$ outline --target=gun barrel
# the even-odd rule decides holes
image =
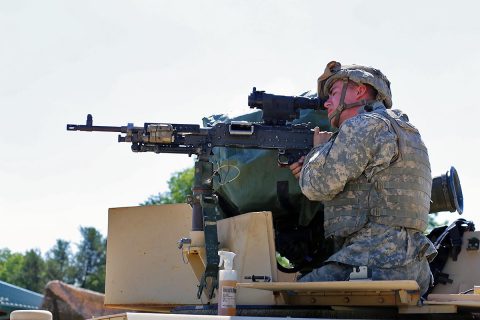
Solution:
[[[67,130],[70,131],[88,131],[92,132],[95,131],[110,132],[114,132],[125,133],[126,131],[126,127],[108,126],[95,126],[71,124],[67,124]]]
[[[114,126],[93,126],[93,118],[91,114],[88,114],[87,117],[86,124],[84,125],[71,124],[67,124],[67,131],[86,131],[91,132],[95,131],[106,132],[113,132],[126,133],[127,131],[127,127],[123,126],[122,127]],[[133,125],[130,126],[133,127]]]

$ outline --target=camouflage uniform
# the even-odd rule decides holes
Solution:
[[[350,204],[358,201],[355,194],[347,192],[360,181],[368,182],[374,177],[381,176],[384,172],[388,172],[399,156],[399,140],[395,130],[381,114],[387,112],[383,102],[377,101],[371,105],[372,111],[368,113],[363,110],[356,116],[345,121],[337,133],[326,143],[313,148],[305,159],[299,182],[303,193],[311,200],[324,201],[326,213],[330,211],[330,219],[325,221],[326,236],[334,236],[336,241],[341,244],[341,248],[327,260],[327,264],[304,276],[298,281],[322,281],[347,280],[354,266],[366,266],[372,271],[372,280],[417,280],[423,293],[427,292],[431,279],[428,261],[435,256],[436,250],[423,233],[426,226],[426,218],[429,208],[417,207],[408,210],[418,210],[420,219],[410,219],[399,212],[400,220],[396,220],[395,211],[391,211],[380,220],[368,214],[355,216],[356,212]],[[421,194],[422,198],[419,203],[428,203],[430,194],[421,193],[410,194],[408,190],[395,190],[397,198],[413,199]],[[349,213],[338,212],[329,203],[338,203],[341,197],[342,208],[349,208]],[[373,196],[369,190],[366,194],[369,202]],[[336,224],[348,227],[336,228]],[[396,203],[398,210],[403,204]],[[348,221],[354,221],[353,228]],[[425,160],[428,164],[428,154]],[[431,177],[428,172],[431,187]]]

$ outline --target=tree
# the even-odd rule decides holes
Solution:
[[[0,256],[1,261],[0,272],[0,279],[6,282],[16,285],[21,285],[21,271],[23,264],[24,256],[19,253],[13,253],[8,249],[2,249]]]
[[[194,179],[194,168],[189,168],[182,171],[174,173],[170,178],[168,182],[169,191],[155,195],[150,196],[146,201],[139,205],[156,205],[161,204],[182,203],[186,203],[187,196],[192,195],[191,189],[193,185]]]
[[[45,263],[42,257],[41,252],[37,249],[30,249],[25,253],[23,261],[21,268],[20,276],[21,276],[20,286],[33,291],[40,293],[42,293],[46,283],[45,274]]]
[[[46,281],[45,274],[45,264],[40,251],[37,249],[28,250],[25,254],[17,253],[13,253],[7,248],[0,250],[0,280],[40,293],[42,293]]]
[[[105,283],[106,241],[100,232],[93,227],[80,227],[80,232],[82,236],[82,241],[78,246],[78,250],[75,256],[76,284],[83,288],[89,289],[95,291],[104,292]]]
[[[57,239],[55,244],[46,254],[46,278],[49,280],[60,280],[66,283],[73,284],[75,281],[75,272],[74,268],[72,264],[72,253],[70,247],[70,242],[61,239]]]
[[[68,241],[57,239],[56,243],[46,254],[44,259],[38,249],[34,249],[28,250],[25,254],[17,253],[12,253],[8,248],[0,249],[0,280],[34,291],[41,293],[46,283],[51,280],[58,280],[92,290],[100,292],[104,292],[105,283],[106,257],[106,240],[99,231],[92,227],[80,227],[80,231],[82,238],[75,255],[73,255]]]
[[[8,260],[12,254],[10,250],[11,249],[5,248],[1,249],[0,250],[0,280],[2,277],[2,272],[4,269],[5,264]]]

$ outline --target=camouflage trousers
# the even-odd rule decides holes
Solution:
[[[433,279],[427,259],[423,258],[424,259],[414,261],[406,265],[393,268],[379,268],[371,267],[371,280],[415,280],[419,284],[421,295],[425,294],[431,285]],[[327,264],[310,272],[297,281],[302,282],[337,281],[344,281],[349,280],[350,273],[353,271],[354,266],[335,262],[328,262]]]

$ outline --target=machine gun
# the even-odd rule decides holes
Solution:
[[[269,149],[278,150],[278,163],[283,166],[293,163],[308,153],[313,146],[313,136],[311,128],[306,124],[294,124],[288,123],[299,117],[300,109],[322,109],[324,101],[314,98],[309,98],[298,96],[283,96],[270,94],[254,89],[248,98],[248,105],[252,108],[263,109],[263,122],[259,123],[242,122],[219,123],[211,127],[203,128],[194,124],[146,123],[141,127],[137,127],[132,124],[125,126],[94,126],[92,116],[89,114],[85,125],[67,124],[67,131],[84,131],[119,132],[118,141],[131,143],[131,151],[138,152],[172,153],[196,155],[193,193],[190,203],[192,207],[192,231],[199,231],[204,233],[206,254],[206,268],[199,285],[197,296],[199,299],[204,289],[208,287],[208,297],[212,298],[217,284],[218,266],[219,260],[218,253],[217,220],[221,218],[218,212],[218,199],[214,192],[212,178],[214,173],[213,164],[209,160],[213,147],[228,147],[258,149]]]
[[[290,124],[292,120],[298,118],[300,109],[322,109],[324,101],[298,96],[283,96],[270,94],[254,89],[248,98],[248,105],[252,108],[263,109],[263,121],[259,123],[243,122],[218,123],[210,127],[202,128],[198,125],[190,124],[146,123],[141,127],[135,127],[132,123],[125,126],[94,126],[92,116],[88,115],[86,125],[67,124],[67,131],[90,131],[119,132],[118,141],[131,143],[132,152],[177,153],[181,154],[196,155],[193,194],[190,203],[192,207],[192,232],[202,232],[205,238],[206,268],[200,281],[197,297],[200,298],[204,289],[208,288],[208,297],[212,298],[217,285],[218,265],[219,260],[218,253],[217,220],[222,218],[218,211],[218,199],[213,189],[213,164],[209,160],[213,147],[225,147],[278,150],[278,164],[285,165],[291,164],[310,151],[313,146],[313,134],[308,124]],[[453,166],[446,174],[434,178],[432,186],[432,202],[429,213],[444,211],[463,212],[463,197],[459,177]]]

